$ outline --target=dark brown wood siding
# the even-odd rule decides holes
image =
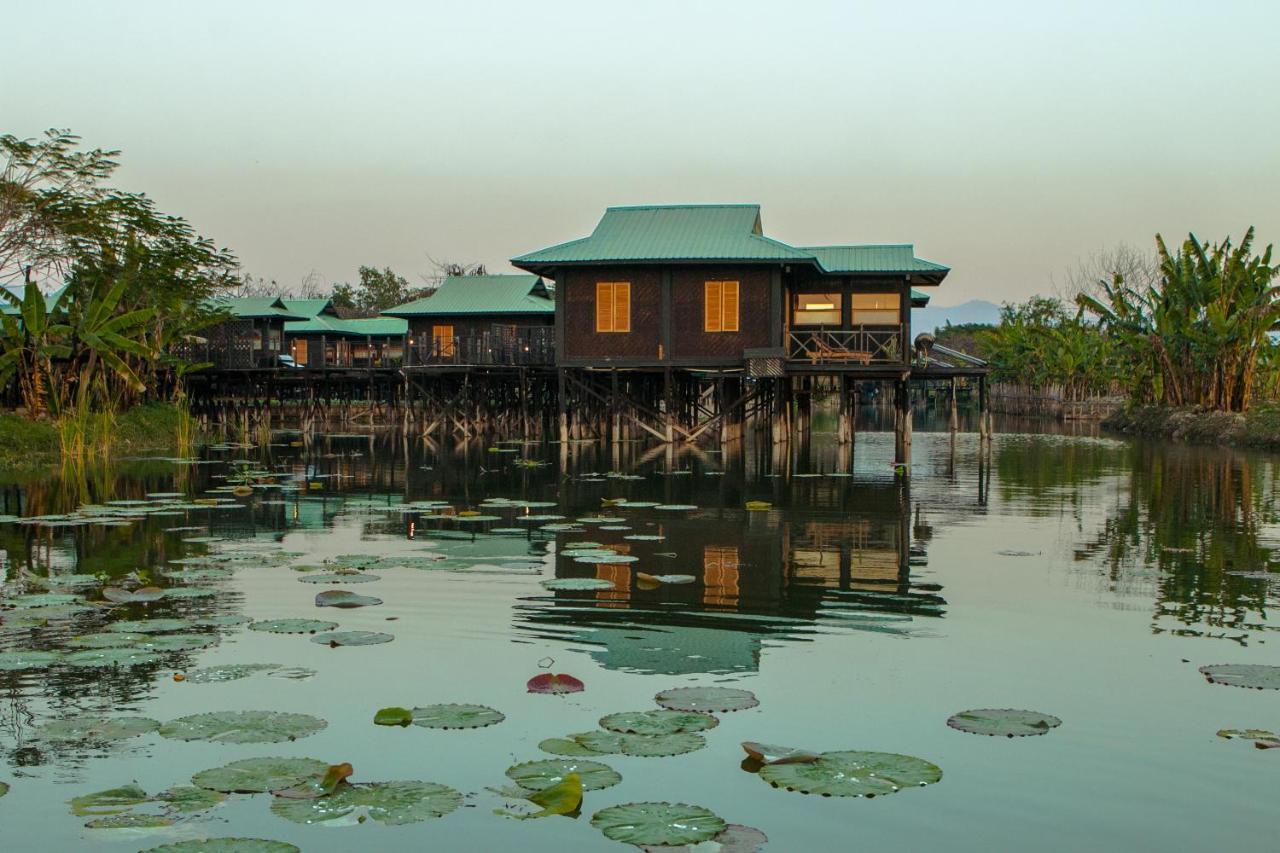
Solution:
[[[770,269],[754,267],[743,268],[695,267],[672,269],[672,311],[671,358],[675,360],[687,358],[723,358],[727,362],[740,363],[744,348],[768,347],[770,343]],[[739,332],[705,332],[705,281],[730,280],[739,282]]]
[[[515,326],[519,327],[552,326],[554,322],[554,315],[546,314],[535,314],[531,315],[473,315],[414,317],[409,318],[409,337],[417,338],[424,335],[429,339],[434,326],[453,325],[455,337],[479,336],[491,332],[495,325]]]
[[[556,282],[557,289],[562,292],[565,309],[563,358],[597,360],[603,363],[613,359],[658,361],[661,336],[661,271],[655,267],[583,267],[562,270]],[[596,283],[602,281],[631,283],[631,331],[624,333],[598,333],[595,329],[595,299]]]

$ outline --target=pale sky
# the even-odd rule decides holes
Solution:
[[[1149,246],[1155,233],[1218,238],[1256,224],[1261,240],[1280,242],[1280,64],[1274,49],[1280,13],[1276,2],[908,2],[468,2],[61,2],[17,4],[3,12],[4,62],[0,67],[0,132],[32,137],[48,126],[70,127],[90,145],[123,149],[119,185],[148,194],[239,255],[245,271],[295,286],[313,269],[330,282],[354,279],[358,265],[389,266],[414,280],[433,257],[507,269],[509,256],[586,234],[611,203],[758,202],[767,234],[793,243],[914,242],[919,255],[954,267],[934,304],[1012,300],[1045,290],[1081,257],[1121,242]]]

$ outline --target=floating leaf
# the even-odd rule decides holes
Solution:
[[[570,772],[561,781],[532,793],[526,794],[525,799],[543,807],[540,811],[528,814],[516,814],[509,812],[498,812],[523,819],[531,819],[557,815],[572,815],[580,810],[583,794],[583,782],[577,772]]]
[[[312,642],[336,647],[341,646],[359,646],[379,644],[390,642],[394,639],[393,635],[385,633],[368,631],[348,631],[317,634],[310,638]]]
[[[746,501],[745,508],[749,511],[765,511],[772,508],[772,504],[768,501],[756,500]]]
[[[625,734],[606,731],[595,731],[572,736],[580,745],[598,754],[618,753],[638,757],[668,757],[696,751],[707,746],[702,734],[686,732],[656,735]]]
[[[128,811],[136,805],[150,801],[150,796],[135,783],[123,786],[76,797],[69,801],[72,813],[77,816],[118,814]]]
[[[124,633],[139,633],[143,634],[176,632],[189,630],[196,625],[192,620],[176,618],[152,618],[154,619],[130,620],[116,622],[106,626],[106,631]]]
[[[214,838],[199,840],[189,840],[167,844],[147,849],[141,853],[302,853],[297,846],[283,842],[262,839],[240,838]]]
[[[718,719],[709,714],[668,710],[650,710],[648,711],[622,712],[608,715],[599,720],[599,725],[606,730],[627,734],[658,735],[705,731],[718,725]]]
[[[325,762],[310,758],[259,757],[235,761],[223,766],[202,771],[192,776],[192,783],[200,787],[227,793],[260,793],[287,788],[312,778],[317,778],[326,772],[329,765]]]
[[[752,692],[740,689],[721,687],[686,687],[665,690],[655,696],[656,703],[667,709],[694,712],[730,712],[749,709],[757,706],[760,702]]]
[[[330,765],[327,769],[323,777],[302,782],[298,785],[272,792],[274,796],[289,799],[300,799],[311,800],[330,795],[353,774],[353,766],[349,763]]]
[[[83,715],[60,720],[55,720],[45,724],[38,729],[39,736],[45,740],[60,741],[82,741],[113,742],[157,731],[160,726],[160,722],[149,718],[135,716],[113,717],[90,715]]]
[[[213,597],[219,594],[216,590],[208,588],[179,586],[180,587],[170,587],[164,590],[164,598],[169,599],[183,599]]]
[[[165,815],[155,814],[145,814],[123,813],[94,819],[86,822],[85,826],[92,829],[151,829],[170,826],[174,823],[173,819]]]
[[[205,648],[214,645],[218,642],[218,637],[213,635],[189,634],[169,634],[158,636],[145,636],[134,644],[143,650],[166,652],[189,651]]]
[[[710,840],[728,827],[723,819],[703,807],[688,804],[657,802],[641,802],[613,806],[595,813],[591,819],[591,824],[612,840],[637,845],[669,845],[696,844]]]
[[[335,584],[350,583],[357,584],[378,581],[380,576],[371,574],[355,573],[343,573],[324,573],[310,574],[297,578],[301,582],[316,584]]]
[[[166,804],[168,808],[174,811],[185,813],[193,813],[207,810],[216,806],[227,799],[224,793],[205,788],[193,786],[177,786],[157,794],[155,799]]]
[[[16,608],[39,608],[83,602],[81,597],[76,595],[60,593],[44,593],[40,594],[21,595],[5,600],[0,600],[0,603]]]
[[[552,578],[541,581],[541,585],[547,589],[555,591],[586,591],[591,590],[614,589],[614,584],[610,581],[598,578]]]
[[[353,608],[379,605],[383,603],[381,599],[374,597],[361,595],[345,590],[329,590],[317,594],[315,598],[315,606],[320,607]]]
[[[410,710],[400,707],[386,707],[377,711],[373,721],[375,725],[388,726],[408,726],[413,720],[413,715]]]
[[[597,756],[607,754],[610,752],[601,752],[585,746],[574,739],[577,735],[571,735],[565,738],[551,738],[541,741],[538,746],[542,751],[561,756]],[[615,752],[620,750],[611,750]]]
[[[1221,664],[1200,667],[1199,670],[1210,683],[1254,689],[1280,689],[1280,666],[1274,666],[1255,664]]]
[[[9,671],[46,668],[60,661],[62,656],[59,652],[31,650],[0,651],[0,671]]]
[[[295,740],[315,733],[326,727],[326,721],[310,715],[269,711],[224,711],[196,714],[179,718],[162,725],[159,731],[160,735],[167,738],[186,741],[201,740],[224,743],[271,743]]]
[[[773,764],[762,767],[759,772],[760,777],[773,786],[802,793],[846,797],[871,797],[892,794],[905,787],[922,786],[940,781],[943,772],[936,765],[916,757],[890,753],[855,751],[824,752],[813,763]]]
[[[68,665],[80,667],[110,667],[143,665],[157,662],[160,658],[157,653],[134,648],[107,648],[84,650],[69,654],[62,659]]]
[[[506,771],[506,776],[523,788],[533,791],[540,791],[560,783],[570,775],[575,773],[579,776],[582,789],[588,791],[599,790],[614,786],[622,781],[622,776],[606,764],[586,760],[551,759],[526,762],[509,767]]]
[[[975,709],[955,714],[947,720],[947,725],[952,728],[969,733],[991,736],[1018,737],[1041,735],[1061,725],[1061,720],[1054,716],[1033,711],[1014,709]]]
[[[581,692],[586,688],[583,682],[573,676],[562,674],[543,673],[532,678],[527,682],[527,692],[541,694],[565,694]]]
[[[338,627],[337,623],[310,619],[280,619],[276,620],[266,620],[253,622],[248,626],[250,630],[286,634],[313,634],[323,631],[331,631]]]
[[[698,509],[697,505],[677,504],[660,504],[653,507],[654,509],[662,511],[690,511]]]
[[[105,587],[102,592],[105,599],[114,603],[128,603],[151,602],[159,600],[165,596],[165,590],[157,587],[145,587],[130,591],[116,587]]]
[[[274,813],[291,821],[306,824],[335,822],[338,826],[347,823],[344,819],[364,817],[388,825],[408,824],[447,815],[461,805],[463,795],[450,787],[435,783],[416,781],[398,781],[341,786],[331,795],[313,800],[276,799],[270,807]]]
[[[10,785],[4,782],[0,782],[0,797],[5,796],[10,790]]]
[[[102,632],[74,637],[66,641],[65,645],[72,648],[115,648],[135,645],[138,641],[147,639],[147,635],[137,634],[127,634],[112,632]]]
[[[281,668],[278,664],[232,664],[218,665],[190,670],[185,673],[185,682],[195,684],[218,683],[242,679],[259,672],[277,670]]]
[[[752,760],[762,765],[800,763],[812,763],[819,758],[821,754],[796,748],[764,744],[756,742],[743,742],[742,746],[744,750]]]
[[[412,709],[412,724],[426,728],[453,729],[470,729],[490,726],[502,722],[506,717],[500,712],[487,706],[470,704],[436,704]]]

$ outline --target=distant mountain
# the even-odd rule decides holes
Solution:
[[[995,324],[999,322],[1000,306],[985,300],[972,300],[955,306],[932,306],[912,310],[912,333],[930,332],[949,323],[954,325],[976,323]]]

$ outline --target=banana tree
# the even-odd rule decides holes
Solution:
[[[72,348],[65,342],[70,330],[64,319],[67,292],[64,288],[49,302],[36,283],[28,281],[21,298],[6,288],[0,288],[0,297],[17,311],[0,315],[0,387],[16,378],[23,404],[32,416],[41,417],[49,413],[55,361],[69,357]]]

